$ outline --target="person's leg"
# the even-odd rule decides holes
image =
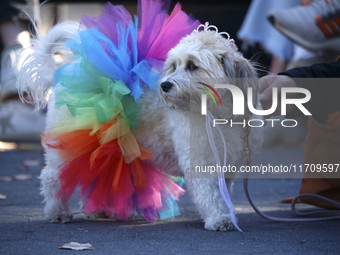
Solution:
[[[15,85],[16,81],[15,68],[15,64],[17,63],[17,59],[22,49],[30,45],[30,35],[27,29],[28,23],[24,21],[18,20],[15,21],[11,20],[1,22],[0,27],[0,33],[1,41],[3,46],[3,50],[1,54],[1,62],[0,85],[1,83],[0,98],[2,100],[6,100],[18,94]]]
[[[30,45],[30,34],[29,29],[30,19],[38,18],[36,14],[38,6],[38,0],[3,0],[0,15],[0,42],[2,47],[1,58],[1,65],[0,82],[1,86],[0,95],[0,100],[6,100],[7,97],[12,97],[18,93],[15,86],[16,79],[15,72],[15,65],[19,54],[22,49]]]
[[[25,47],[29,46],[30,42],[30,34],[27,28],[28,28],[28,22],[21,20],[13,21],[9,20],[1,23],[0,24],[0,35],[2,42],[3,47],[6,48],[11,46],[15,44],[20,44],[24,46]]]
[[[39,139],[41,130],[44,128],[44,117],[41,112],[33,112],[33,108],[27,104],[23,104],[20,100],[16,86],[16,76],[15,72],[18,62],[18,57],[22,49],[30,45],[30,31],[29,33],[30,18],[34,19],[38,18],[35,14],[38,6],[38,0],[2,0],[0,14],[0,43],[2,47],[0,67],[0,140],[6,140]]]

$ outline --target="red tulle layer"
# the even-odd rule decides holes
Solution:
[[[163,174],[149,165],[144,160],[152,156],[150,152],[140,147],[141,152],[141,156],[128,164],[125,162],[119,145],[117,139],[104,144],[100,145],[98,141],[98,134],[90,135],[91,130],[79,130],[57,136],[54,143],[48,145],[58,150],[65,163],[61,167],[61,172],[60,176],[61,184],[61,188],[57,196],[63,200],[69,199],[76,187],[79,187],[82,198],[86,201],[84,208],[84,212],[89,213],[99,213],[104,212],[106,215],[111,216],[124,220],[128,220],[137,213],[147,221],[152,221],[158,218],[159,209],[162,207],[162,200],[170,197],[176,200],[185,192],[182,188]],[[104,125],[102,130],[108,128]]]

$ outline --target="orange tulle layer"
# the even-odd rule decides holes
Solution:
[[[146,163],[145,160],[151,158],[152,153],[140,147],[140,156],[129,163],[125,161],[122,151],[117,139],[111,141],[104,144],[100,144],[100,139],[105,131],[109,129],[115,122],[104,123],[96,133],[92,134],[90,130],[77,130],[67,133],[55,136],[47,145],[51,148],[58,149],[60,155],[64,162],[61,166],[61,172],[60,176],[61,184],[61,188],[57,196],[63,200],[69,199],[76,187],[79,187],[82,198],[86,201],[84,208],[84,212],[89,213],[105,213],[109,216],[113,216],[119,219],[127,220],[136,215],[136,213],[142,216],[147,221],[152,221],[157,219],[164,200],[170,198],[178,200],[180,196],[184,194],[184,190],[166,176]]]

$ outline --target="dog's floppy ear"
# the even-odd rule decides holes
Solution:
[[[245,97],[245,102],[247,102],[247,93],[248,87],[253,87],[253,92],[252,97],[255,109],[257,107],[258,97],[258,88],[257,81],[258,77],[256,69],[252,63],[248,60],[243,57],[239,52],[235,51],[236,52],[228,53],[222,57],[222,63],[226,74],[228,78],[232,85],[236,85],[242,90]],[[245,104],[245,109],[249,112],[247,104]]]

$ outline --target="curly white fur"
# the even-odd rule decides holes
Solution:
[[[33,102],[37,109],[43,108],[47,103],[47,99],[53,84],[54,72],[58,67],[66,63],[72,54],[64,45],[65,41],[76,35],[79,29],[79,22],[69,21],[60,24],[52,28],[45,37],[42,37],[37,30],[37,38],[32,40],[32,46],[21,52],[18,63],[20,68],[17,72],[17,87],[20,95],[29,94]],[[21,97],[23,101],[26,98]]]
[[[204,118],[200,112],[200,96],[202,92],[193,81],[197,81],[235,84],[245,91],[248,86],[252,86],[257,92],[255,79],[247,79],[239,80],[235,78],[256,78],[256,72],[252,64],[239,53],[236,46],[220,35],[209,31],[194,31],[169,52],[165,65],[163,75],[159,83],[159,91],[147,91],[141,98],[139,104],[141,111],[141,122],[134,133],[140,145],[153,152],[153,158],[148,162],[168,174],[184,176],[186,181],[188,190],[205,224],[205,229],[225,231],[233,228],[230,218],[230,213],[221,196],[218,185],[217,179],[210,176],[193,176],[193,166],[216,165],[209,146]],[[54,197],[60,187],[58,176],[58,171],[61,161],[56,150],[46,148],[46,165],[40,177],[42,181],[42,193],[45,198],[45,215],[52,222],[65,222],[72,219],[72,214],[66,203]],[[20,85],[22,91],[33,93],[35,99],[41,104],[45,91],[52,83],[53,70],[57,67],[52,58],[40,58],[40,55],[32,55],[26,60],[26,64],[21,71],[21,82],[25,80],[24,76],[34,72],[38,78],[31,79],[27,85]],[[240,166],[243,161],[242,125],[233,127],[223,127],[223,133],[228,146],[228,164]],[[58,38],[51,36],[59,33],[66,35],[63,39],[68,36],[72,36],[75,30],[71,29],[66,24],[54,28],[54,34],[49,34],[38,44],[43,54],[52,55],[54,48],[50,47]],[[223,102],[223,106],[207,105],[212,109],[212,113],[215,117],[227,119],[234,117],[231,110],[232,104],[231,95],[228,90],[219,89]],[[49,102],[49,108],[47,120],[47,128],[58,118],[66,118],[69,114],[66,108],[54,108],[53,92]],[[259,129],[252,129],[249,138],[250,147],[253,152],[259,152],[262,142],[262,135]],[[216,138],[218,150],[222,148],[222,142]],[[232,180],[228,179],[227,184],[231,189]],[[254,93],[254,102],[257,102],[257,93]],[[42,74],[47,75],[43,80]],[[69,33],[64,34],[66,28]]]

